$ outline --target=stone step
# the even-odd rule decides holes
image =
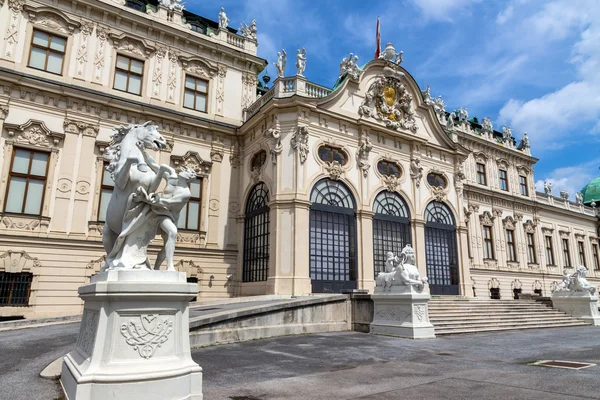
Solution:
[[[553,328],[585,326],[590,325],[585,322],[573,319],[569,322],[565,322],[554,324],[541,324],[524,326],[520,324],[511,326],[506,326],[500,327],[496,326],[490,327],[477,327],[473,328],[467,327],[441,328],[435,328],[435,332],[436,336],[456,334],[478,333],[483,332],[490,332],[511,330],[532,329]]]
[[[545,312],[548,310],[552,311],[554,309],[548,308],[491,308],[443,308],[429,307],[429,310],[433,312],[444,313],[451,313],[456,312],[460,313],[477,312],[504,313],[502,312],[521,312],[525,313],[538,312]]]
[[[441,318],[450,319],[463,319],[472,317],[475,318],[492,317],[501,315],[502,316],[512,317],[517,316],[525,318],[533,318],[551,316],[567,316],[567,314],[559,311],[548,310],[550,311],[540,312],[522,313],[516,312],[496,313],[484,312],[458,313],[460,312],[452,313],[448,313],[428,312],[431,319],[435,318],[437,319]]]
[[[484,326],[500,326],[518,324],[525,326],[532,324],[542,324],[558,322],[570,322],[574,320],[571,317],[563,316],[561,317],[557,317],[538,319],[534,321],[523,319],[515,318],[503,319],[499,318],[475,320],[443,321],[430,319],[431,323],[436,327],[442,327],[463,326],[468,325],[469,327]]]

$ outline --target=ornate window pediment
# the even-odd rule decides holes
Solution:
[[[203,77],[209,79],[213,78],[217,74],[218,68],[210,64],[206,61],[200,58],[181,58],[182,68],[188,73],[199,77]]]
[[[531,169],[528,167],[523,165],[519,165],[516,167],[519,174],[523,175],[527,175],[531,173]]]
[[[149,58],[156,50],[156,48],[145,40],[143,39],[139,40],[134,38],[128,37],[125,33],[115,34],[113,33],[109,35],[113,42],[114,47],[118,52],[122,52],[126,54],[144,58]]]
[[[543,234],[546,236],[552,236],[554,231],[554,229],[550,228],[542,227]]]
[[[35,8],[26,4],[24,7],[28,13],[29,19],[30,22],[37,27],[65,35],[72,35],[77,28],[81,25],[79,22],[73,20],[58,10],[46,7],[41,7]]]
[[[564,239],[568,239],[570,235],[570,232],[569,231],[561,230],[560,232],[559,230],[560,237]]]
[[[498,167],[507,170],[509,166],[509,164],[508,160],[500,158],[496,160]]]
[[[527,220],[523,225],[526,233],[535,233],[536,224],[531,220]]]
[[[17,251],[9,250],[0,255],[0,271],[11,273],[33,272],[33,269],[35,268],[42,267],[38,259],[30,256],[25,250]]]
[[[516,225],[516,221],[510,216],[508,216],[502,220],[505,229],[514,230]]]
[[[493,225],[493,224],[495,217],[488,211],[484,211],[479,217],[482,225],[486,225],[490,226]]]
[[[474,151],[473,156],[476,162],[483,163],[484,165],[489,158],[485,153],[481,152],[475,152]]]
[[[62,133],[50,131],[42,121],[30,120],[23,125],[5,124],[4,126],[7,130],[9,139],[14,140],[14,143],[43,148],[54,149],[58,147],[66,134]]]
[[[175,166],[178,171],[183,168],[191,168],[195,171],[198,176],[207,177],[210,173],[212,166],[212,162],[203,160],[197,152],[189,151],[183,156],[172,155],[171,158]]]

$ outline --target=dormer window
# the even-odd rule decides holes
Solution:
[[[143,0],[128,0],[125,2],[125,6],[134,9],[138,11],[145,12],[146,10],[146,2]]]

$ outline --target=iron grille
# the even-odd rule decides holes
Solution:
[[[356,268],[356,219],[354,207],[354,199],[346,186],[339,182],[326,179],[318,182],[311,193],[310,228],[309,236],[310,252],[310,272],[313,292],[338,292],[344,289],[351,289],[356,288],[357,273]]]
[[[29,302],[32,278],[34,276],[30,273],[16,273],[0,272],[0,306],[27,306]]]
[[[269,208],[268,204],[269,200],[269,193],[265,184],[260,182],[252,189],[247,202],[244,229],[244,248],[243,271],[243,282],[251,282],[264,281],[268,279],[269,259]]]
[[[375,213],[373,220],[374,264],[374,276],[376,277],[379,272],[384,271],[387,252],[392,252],[397,255],[400,254],[404,246],[411,243],[411,238],[409,214],[408,209],[405,202],[398,194],[387,191],[383,191],[376,197],[373,209]]]
[[[459,278],[456,236],[454,224],[454,219],[451,212],[444,203],[434,202],[429,203],[425,211],[426,226],[425,227],[425,245],[427,276],[429,279],[430,290],[431,294],[451,295],[455,295],[459,294]]]

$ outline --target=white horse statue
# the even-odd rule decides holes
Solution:
[[[566,271],[563,272],[563,276],[562,280],[555,288],[552,292],[589,292],[592,297],[596,294],[596,287],[591,284],[587,281],[587,268],[581,264],[571,275]]]
[[[128,228],[126,221],[137,218],[133,214],[142,210],[131,205],[140,201],[140,197],[154,192],[158,186],[165,172],[150,168],[145,159],[143,148],[156,150],[166,148],[166,140],[159,134],[157,126],[147,123],[136,125],[121,126],[114,128],[115,132],[110,138],[114,141],[106,150],[104,156],[109,163],[106,170],[111,173],[115,184],[113,194],[108,205],[107,214],[102,240],[104,248],[108,256],[103,270],[110,268],[149,268],[150,264],[145,256],[145,249],[136,249],[143,250],[143,262],[133,264],[114,259],[116,253],[115,244],[123,241],[122,232]],[[153,239],[156,231],[147,234]]]
[[[421,292],[428,281],[427,277],[421,277],[419,272],[415,264],[416,263],[414,250],[409,243],[403,249],[399,257],[394,256],[392,252],[387,252],[386,268],[386,272],[380,272],[376,279],[376,286],[381,286],[384,291],[387,289],[390,290],[392,286],[414,286],[415,290]]]

